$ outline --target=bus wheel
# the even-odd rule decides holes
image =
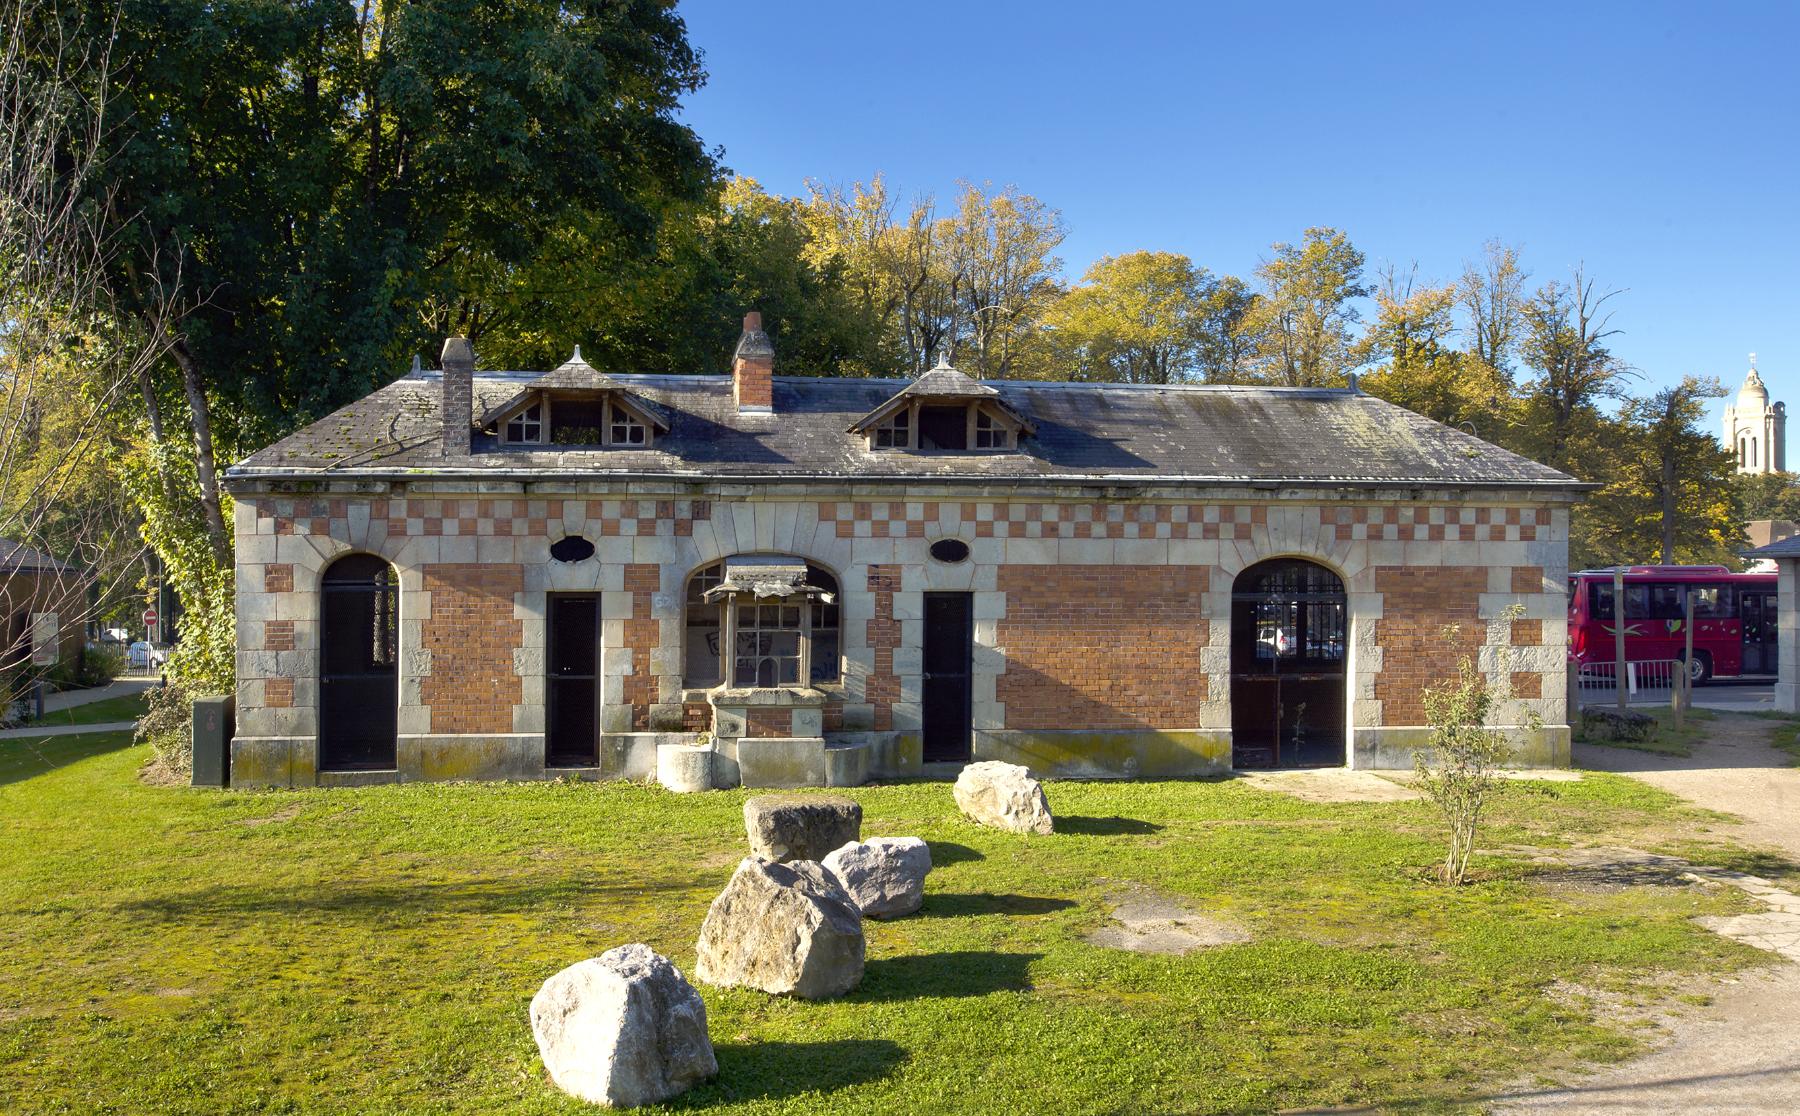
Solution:
[[[1713,673],[1713,666],[1709,652],[1703,651],[1695,651],[1693,660],[1689,663],[1688,672],[1691,683],[1695,685],[1705,685],[1711,680]]]

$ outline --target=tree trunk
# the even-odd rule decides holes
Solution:
[[[210,424],[210,410],[197,365],[184,342],[177,340],[171,350],[182,374],[184,389],[193,419],[196,456],[196,468],[208,537],[221,568],[228,566],[231,558],[230,542],[223,517]]]
[[[1662,454],[1661,467],[1661,564],[1672,565],[1675,561],[1674,555],[1677,519],[1676,494],[1676,463],[1673,450],[1665,448]]]

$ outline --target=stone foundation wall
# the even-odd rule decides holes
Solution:
[[[591,484],[486,482],[473,494],[446,481],[350,482],[326,497],[247,493],[237,504],[239,661],[238,728],[246,753],[316,736],[319,577],[334,558],[353,552],[377,553],[393,564],[400,578],[400,735],[445,750],[457,738],[507,742],[509,761],[475,768],[513,772],[542,746],[547,595],[556,592],[601,594],[600,729],[607,739],[712,729],[708,696],[682,679],[683,602],[688,576],[705,564],[739,553],[791,554],[826,567],[840,580],[843,681],[827,688],[822,725],[833,739],[878,739],[898,756],[916,745],[921,719],[924,593],[969,591],[974,603],[973,709],[976,753],[1030,757],[1063,773],[1192,773],[1230,763],[1230,591],[1237,573],[1266,557],[1301,556],[1333,569],[1346,584],[1349,630],[1347,727],[1353,764],[1398,761],[1395,746],[1364,747],[1368,732],[1421,728],[1420,688],[1455,667],[1438,635],[1447,621],[1459,624],[1458,645],[1516,695],[1500,709],[1503,724],[1563,726],[1567,510],[1522,495],[1463,497],[1453,492],[1202,494],[1129,488],[1109,499],[1049,489],[1038,499],[970,499],[950,490],[914,500],[716,484],[619,497]],[[581,562],[552,561],[549,546],[569,533],[589,539],[597,553]],[[929,544],[948,537],[968,543],[970,558],[949,564],[929,558]],[[414,778],[459,768],[413,751]],[[1502,617],[1514,603],[1525,611],[1510,625]]]

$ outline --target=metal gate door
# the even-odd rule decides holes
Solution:
[[[320,642],[319,765],[321,770],[387,770],[396,767],[397,687],[396,649],[398,582],[389,564],[373,555],[351,555],[334,562],[324,573],[321,586],[322,608]]]
[[[924,762],[950,762],[970,760],[972,753],[972,594],[961,592],[924,593],[925,618],[922,709]]]
[[[556,594],[549,598],[548,630],[546,766],[554,767],[588,767],[598,765],[598,681],[600,596],[593,594]]]

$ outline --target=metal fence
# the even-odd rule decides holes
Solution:
[[[1627,698],[1666,701],[1685,665],[1680,659],[1631,661],[1623,664]],[[1617,701],[1619,664],[1612,662],[1571,665],[1570,676],[1571,685],[1570,702],[1575,709],[1588,704]]]

